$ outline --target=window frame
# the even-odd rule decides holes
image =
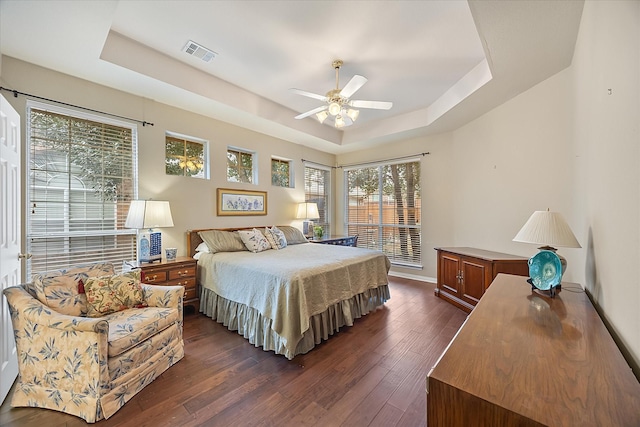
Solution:
[[[181,176],[199,179],[203,179],[207,180],[210,178],[209,171],[209,141],[199,138],[178,133],[170,131],[165,131],[165,174],[171,176]],[[184,149],[183,151],[185,159],[187,157],[186,150],[187,144],[197,144],[202,146],[202,157],[203,165],[201,174],[188,174],[185,167],[181,168],[184,174],[175,174],[167,173],[166,166],[167,160],[169,156],[167,154],[167,144],[169,139],[177,140],[179,142],[184,142]]]
[[[275,156],[271,156],[270,167],[271,165],[271,185],[283,188],[294,188],[294,179],[293,162],[291,159],[287,159],[282,157]],[[274,183],[274,162],[281,164],[287,164],[287,185],[281,185],[277,183]]]
[[[320,218],[318,221],[314,221],[314,225],[324,227],[324,235],[329,236],[333,234],[333,230],[331,210],[332,204],[332,168],[325,166],[309,162],[304,162],[304,186],[305,202],[314,202],[318,204],[318,209],[320,214]],[[309,178],[310,180],[308,169],[312,169],[322,171],[323,177],[327,182],[322,182],[324,193],[322,194],[318,191],[314,193],[310,192]]]
[[[256,152],[249,150],[233,146],[228,146],[226,153],[226,170],[227,182],[252,184],[257,185],[258,181],[257,165],[258,161]],[[244,180],[240,179],[236,180],[232,179],[229,173],[230,168],[229,159],[230,152],[237,153],[239,158],[237,172],[237,177],[249,176],[251,180]],[[248,155],[251,159],[251,173],[243,175],[242,170],[247,168],[242,168],[242,155]]]
[[[113,262],[117,272],[121,269],[123,258],[136,259],[136,243],[137,230],[123,228],[131,199],[136,200],[138,193],[138,148],[137,125],[123,120],[117,120],[107,116],[94,114],[35,101],[28,100],[26,107],[27,112],[25,146],[26,180],[25,193],[26,223],[25,227],[27,252],[33,254],[26,262],[26,272],[28,280],[35,273],[68,267],[82,263],[93,262]],[[33,110],[61,117],[77,123],[89,122],[108,127],[115,127],[130,132],[131,153],[122,158],[120,153],[115,154],[117,160],[130,161],[130,175],[115,176],[123,182],[130,181],[130,188],[121,199],[110,202],[102,197],[95,203],[76,203],[72,200],[73,194],[88,194],[97,192],[86,187],[73,187],[72,182],[82,181],[67,159],[67,169],[53,170],[49,171],[51,157],[46,153],[46,162],[40,163],[45,169],[34,168],[35,157],[32,152],[38,142],[43,140],[42,135],[36,135],[32,123]],[[85,214],[95,208],[100,209],[114,209],[113,229],[91,228],[97,219]],[[68,175],[68,187],[53,187],[48,184],[42,186],[38,184],[38,174],[56,174],[60,176]],[[46,195],[39,207],[39,195],[33,193],[39,188],[61,192],[62,198],[57,209],[52,207],[57,201]],[[73,220],[73,212],[85,212],[84,222]],[[53,151],[51,156],[69,156],[70,151]],[[80,252],[83,246],[89,245],[92,253]],[[44,220],[36,218],[38,209],[44,213]],[[56,222],[63,225],[61,231],[50,225]],[[104,244],[115,250],[106,252]],[[101,223],[107,222],[111,219],[103,217]],[[76,241],[76,251],[70,249]],[[68,250],[60,253],[60,246]],[[104,163],[101,163],[101,171],[104,171]],[[99,245],[93,246],[96,241],[100,241]],[[62,212],[60,219],[55,217]],[[40,220],[42,229],[37,225]],[[80,227],[80,231],[72,229]],[[109,243],[112,237],[114,243]]]

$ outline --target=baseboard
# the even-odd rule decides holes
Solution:
[[[435,284],[437,282],[436,278],[429,277],[425,276],[410,274],[401,272],[393,271],[389,271],[388,275],[390,276],[408,279],[424,282],[433,283]]]

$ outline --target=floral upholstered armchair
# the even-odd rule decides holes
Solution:
[[[115,275],[112,263],[84,265],[33,276],[31,283],[8,288],[4,290],[10,308],[18,355],[19,377],[11,402],[12,407],[30,406],[47,408],[72,414],[92,423],[112,415],[137,393],[184,356],[183,329],[183,288],[179,286],[154,286],[141,283],[139,270]]]

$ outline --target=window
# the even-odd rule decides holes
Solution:
[[[277,186],[293,188],[292,182],[291,161],[289,160],[281,159],[277,158],[271,158],[271,173],[272,185]]]
[[[167,132],[165,142],[165,169],[167,175],[173,175],[186,176],[198,178],[207,178],[208,176],[205,158],[207,143],[206,141],[191,137],[183,136]]]
[[[305,165],[305,202],[313,202],[317,203],[320,217],[316,222],[314,219],[314,225],[323,227],[325,235],[331,235],[329,209],[330,191],[331,187],[330,178],[331,174],[330,170],[314,166]]]
[[[346,213],[348,234],[359,234],[358,246],[380,250],[385,253],[394,264],[421,267],[421,230],[420,226],[421,210],[420,187],[420,162],[415,160],[404,163],[381,164],[360,168],[350,168],[345,170],[345,182],[347,187],[345,204],[348,208]]]
[[[27,138],[29,151],[27,160],[29,177],[28,189],[27,240],[28,252],[32,254],[27,264],[28,278],[34,273],[95,261],[112,261],[118,270],[122,261],[136,259],[136,230],[124,228],[130,202],[137,194],[137,143],[135,126],[38,104],[30,103],[28,110]]]
[[[254,167],[253,166],[255,153],[238,149],[236,148],[229,147],[227,151],[227,181],[231,182],[256,183]]]

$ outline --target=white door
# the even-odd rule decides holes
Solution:
[[[7,287],[19,284],[21,279],[21,266],[20,251],[21,247],[20,156],[20,117],[4,97],[0,94],[0,291]],[[1,297],[0,312],[0,403],[3,402],[18,374],[17,357],[12,325],[8,307],[5,297],[0,293]]]

